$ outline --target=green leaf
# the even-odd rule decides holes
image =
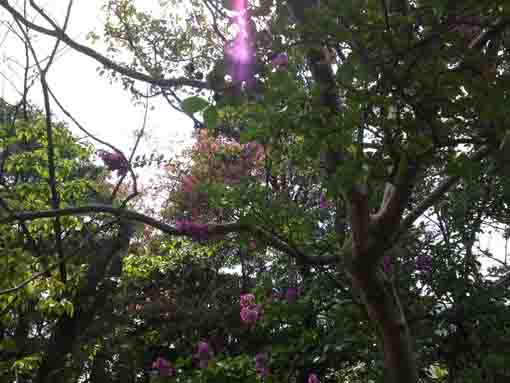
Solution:
[[[204,123],[208,129],[213,130],[217,127],[218,121],[219,116],[216,107],[212,106],[208,106],[205,110],[203,114]]]
[[[193,96],[186,99],[181,102],[181,107],[184,112],[188,114],[193,114],[203,110],[209,106],[209,104],[206,100],[202,98],[197,96]]]

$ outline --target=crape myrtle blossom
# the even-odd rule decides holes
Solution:
[[[328,209],[330,207],[330,203],[329,202],[324,194],[321,194],[319,202],[319,205],[320,209]]]
[[[250,293],[246,293],[248,294],[242,294],[240,297],[240,303],[241,307],[244,307],[252,305],[255,303],[255,295]]]
[[[240,311],[240,313],[241,321],[246,324],[251,325],[255,325],[259,317],[260,313],[260,306],[257,305],[253,307],[242,307]]]
[[[317,375],[313,373],[309,374],[307,382],[308,383],[319,383],[319,379]]]
[[[280,69],[287,68],[289,64],[289,59],[287,53],[281,52],[273,56],[270,61],[273,66]]]
[[[161,376],[171,376],[175,375],[175,369],[171,366],[170,362],[165,359],[166,358],[158,357],[152,364],[152,369],[156,371]]]
[[[203,238],[207,236],[209,229],[208,225],[203,223],[196,222],[188,219],[176,219],[175,226],[177,230],[184,234],[188,234],[192,236],[197,239]]]
[[[255,325],[261,314],[262,310],[262,305],[255,305],[255,296],[252,294],[242,294],[240,297],[240,318],[243,323],[251,326]]]
[[[270,371],[267,365],[268,358],[266,353],[262,352],[260,352],[256,354],[255,359],[255,368],[258,374],[263,378],[268,376]]]
[[[125,158],[120,153],[116,152],[110,152],[103,150],[98,150],[97,153],[105,165],[108,170],[113,171],[117,170],[120,175],[125,174],[128,169],[128,164]]]
[[[207,231],[207,227],[203,224],[198,224],[199,219],[206,214],[215,216],[220,222],[223,218],[221,209],[210,206],[208,196],[208,186],[213,185],[222,185],[227,188],[235,187],[245,180],[253,178],[262,179],[264,175],[264,164],[265,150],[263,145],[254,141],[242,144],[234,139],[221,136],[216,137],[204,128],[197,133],[197,141],[189,151],[193,162],[192,168],[185,174],[169,175],[175,179],[176,192],[172,198],[178,207],[179,211],[190,218],[177,222],[179,230],[188,235],[197,234],[198,237],[203,237]],[[254,247],[254,242],[249,245]]]
[[[210,360],[214,357],[214,353],[211,348],[208,342],[204,341],[200,341],[197,347],[197,352],[196,357],[197,357],[199,361],[199,365],[201,369],[207,368],[208,365]]]

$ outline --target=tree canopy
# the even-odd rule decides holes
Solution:
[[[150,10],[135,0],[107,0],[102,10],[106,21],[102,33],[89,33],[87,45],[74,40],[66,31],[73,18],[73,0],[67,1],[65,17],[55,20],[38,1],[0,1],[3,24],[19,38],[26,52],[19,100],[0,99],[0,381],[37,383],[104,382],[383,382],[394,383],[443,382],[505,382],[510,380],[510,273],[506,245],[510,236],[510,142],[508,129],[510,90],[510,7],[507,1],[320,0],[161,0]],[[121,83],[136,103],[159,97],[194,121],[194,143],[180,155],[136,153],[146,126],[139,130],[130,154],[88,132],[55,95],[48,75],[60,46],[66,46],[97,62],[99,75]],[[54,45],[48,57],[38,52],[37,36],[51,37]],[[38,106],[29,102],[34,83],[39,81],[44,103]],[[488,234],[504,244],[504,251],[482,245]],[[156,171],[152,185],[140,185],[139,173]],[[55,119],[56,110],[70,118],[68,124]],[[71,132],[85,133],[86,142]]]

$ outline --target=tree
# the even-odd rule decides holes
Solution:
[[[285,280],[289,287],[323,285],[325,278],[333,278],[335,289],[329,296],[306,294],[297,302],[303,305],[295,322],[291,311],[283,313],[284,321],[271,328],[272,310],[262,316],[269,334],[312,334],[311,339],[325,340],[325,329],[335,328],[334,335],[347,338],[340,325],[361,336],[361,342],[348,342],[353,358],[344,364],[313,340],[302,340],[315,348],[323,380],[340,381],[344,373],[361,363],[371,380],[397,383],[427,381],[431,367],[436,378],[447,371],[449,381],[496,381],[508,378],[504,354],[509,347],[504,341],[491,344],[483,339],[489,318],[505,319],[509,266],[504,263],[492,281],[482,274],[477,259],[484,254],[475,245],[486,224],[506,226],[508,154],[507,118],[509,41],[509,11],[505,1],[448,3],[397,0],[337,2],[333,1],[190,1],[178,15],[171,0],[160,19],[138,10],[132,0],[110,0],[106,8],[108,19],[102,39],[113,49],[124,49],[133,59],[126,65],[74,40],[66,34],[67,17],[62,27],[32,0],[30,7],[46,24],[38,24],[4,0],[0,4],[25,36],[25,43],[35,57],[27,30],[49,36],[96,60],[138,98],[143,96],[136,86],[144,82],[151,85],[151,96],[159,95],[191,117],[203,133],[197,144],[218,140],[214,151],[198,146],[188,167],[172,174],[173,192],[160,220],[126,209],[138,190],[118,206],[85,203],[75,207],[60,207],[56,184],[49,90],[45,75],[49,67],[38,64],[45,97],[46,130],[51,209],[13,205],[14,212],[1,220],[3,225],[52,217],[58,245],[62,217],[103,213],[120,218],[127,233],[111,234],[110,256],[126,250],[129,222],[145,223],[171,236],[184,237],[214,250],[213,255],[229,254],[241,265],[245,286],[261,287],[263,273],[256,266],[273,267],[266,284]],[[314,362],[297,352],[294,359],[276,351],[271,359],[259,351],[256,370],[266,377],[268,363],[275,367],[267,378],[279,381],[294,376],[303,381],[311,379]],[[84,310],[73,320],[64,316],[52,334],[50,344],[62,353],[71,351],[72,345],[57,334],[89,326],[96,312]],[[334,314],[345,294],[364,311],[351,310],[344,324],[338,320],[319,319],[321,313]],[[132,171],[131,160],[113,148],[104,165],[121,173]],[[46,382],[59,368],[46,351],[37,382]],[[261,292],[248,306],[253,323],[260,319]],[[224,379],[227,366],[202,372],[207,379]],[[508,336],[508,328],[500,327],[492,339]],[[477,355],[474,350],[483,345],[486,355]],[[119,276],[103,270],[99,277]],[[300,347],[287,343],[286,351]],[[370,348],[376,342],[380,355]],[[75,303],[84,304],[80,294]]]

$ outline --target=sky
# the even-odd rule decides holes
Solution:
[[[124,151],[129,151],[134,144],[136,131],[142,127],[145,111],[144,106],[133,106],[129,92],[124,90],[120,84],[110,84],[106,77],[99,77],[97,70],[100,66],[97,62],[61,44],[60,50],[48,76],[49,86],[66,109],[87,129],[102,139],[111,143]],[[189,118],[175,111],[163,100],[154,100],[149,104],[155,108],[149,111],[146,128],[147,138],[142,141],[139,153],[148,153],[155,148],[167,154],[189,141],[192,128],[192,124]],[[0,25],[0,72],[6,76],[0,78],[0,96],[12,101],[20,100],[13,86],[22,86],[22,70],[14,61],[23,63],[24,51],[20,40],[11,32],[6,35],[5,25]],[[100,34],[104,23],[104,12],[100,9],[106,0],[75,0],[67,33],[78,42],[90,45],[85,36],[93,30]],[[62,24],[68,2],[63,0],[46,0],[37,3]],[[34,45],[43,58],[51,50],[53,39],[38,35]],[[36,85],[30,94],[30,101],[42,107],[43,103],[40,87]],[[156,0],[137,0],[147,9],[158,4]],[[56,105],[53,111],[59,120],[69,121]],[[0,20],[11,19],[0,11]],[[69,127],[82,137],[71,121]],[[43,21],[38,17],[35,21],[44,26]],[[22,4],[22,0],[16,0],[11,4]],[[99,45],[92,48],[105,52]]]

